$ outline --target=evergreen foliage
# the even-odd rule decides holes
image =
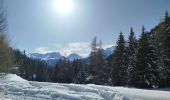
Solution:
[[[119,36],[119,39],[118,39],[116,48],[114,52],[113,66],[112,75],[113,73],[112,79],[113,85],[119,86],[123,86],[126,85],[127,71],[127,57],[125,43],[126,43],[123,35],[122,32],[121,32]]]
[[[135,71],[134,69],[136,65],[136,61],[137,47],[137,40],[135,36],[135,33],[133,32],[133,28],[131,28],[130,33],[128,40],[128,45],[126,49],[127,49],[127,58],[128,56],[127,61],[127,74],[128,80],[127,81],[127,85],[132,85],[132,79],[134,75]]]
[[[150,42],[148,41],[150,40],[149,33],[147,32],[145,32],[145,28],[143,26],[142,31],[142,33],[138,43],[138,49],[137,56],[137,60],[135,70],[134,68],[135,73],[132,79],[134,84],[134,86],[138,87],[147,88],[154,87],[158,84],[156,84],[156,80],[157,78],[155,74],[156,74],[156,62],[155,62],[156,60],[155,51]]]
[[[92,47],[92,51],[90,55],[90,69],[89,67],[90,71],[91,75],[92,73],[93,79],[92,83],[102,85],[100,84],[105,84],[107,80],[106,73],[106,68],[107,70],[105,60],[103,57],[103,52],[101,39],[100,41],[97,46],[97,38],[95,37],[92,42],[91,47]]]

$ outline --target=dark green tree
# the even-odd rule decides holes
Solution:
[[[137,58],[136,67],[134,69],[135,72],[134,72],[132,80],[133,80],[133,85],[137,87],[144,88],[151,88],[156,86],[157,84],[156,69],[157,67],[156,62],[157,58],[156,58],[154,46],[153,48],[150,42],[149,43],[150,37],[150,36],[148,32],[145,32],[145,28],[143,26],[142,31],[142,33],[138,43],[139,44],[138,47]]]
[[[128,80],[127,81],[127,85],[132,85],[132,80],[131,82],[132,76],[134,73],[134,68],[136,65],[136,61],[137,47],[137,40],[135,36],[135,33],[134,33],[132,28],[131,27],[130,34],[128,39],[127,54],[128,58],[126,59],[128,59],[127,64],[128,65],[127,74]]]
[[[102,84],[108,83],[107,82],[107,74],[106,72],[107,68],[104,57],[103,56],[102,42],[101,39],[99,43],[97,43],[97,39],[96,36],[93,40],[91,45],[92,51],[90,55],[90,69],[89,67],[90,71],[91,75],[92,73],[93,79],[92,83],[101,85]]]
[[[113,64],[112,75],[112,79],[113,85],[120,86],[125,86],[126,84],[127,78],[126,80],[127,76],[127,59],[126,50],[125,43],[126,43],[123,35],[122,32],[121,32],[118,39],[116,48],[115,49],[113,56],[114,56],[113,59]]]
[[[157,69],[159,74],[158,76],[159,86],[162,87],[167,87],[170,83],[169,79],[170,75],[170,63],[169,58],[170,58],[169,54],[170,50],[169,48],[170,48],[169,44],[170,38],[170,18],[168,12],[166,11],[165,15],[164,20],[157,25],[154,29],[153,28],[151,32],[153,39],[152,38],[154,44],[155,42],[156,51],[157,51],[156,53],[158,57],[158,58],[157,62],[156,60],[158,67]]]
[[[164,56],[163,59],[164,57],[164,66],[166,70],[167,80],[166,78],[167,82],[167,84],[166,82],[167,86],[170,86],[170,18],[168,12],[166,12],[165,16],[164,31],[164,37],[162,42],[163,46],[163,51],[162,52]]]

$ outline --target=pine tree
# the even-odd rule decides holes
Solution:
[[[57,65],[56,69],[57,67],[57,72],[55,77],[56,81],[56,82],[65,83],[71,83],[73,78],[73,68],[72,70],[70,61],[65,58],[64,60],[60,60],[60,63],[59,61]]]
[[[127,66],[128,64],[127,74],[128,80],[127,81],[127,85],[132,85],[132,80],[131,82],[132,76],[134,73],[134,68],[136,65],[136,61],[137,47],[137,40],[135,36],[135,32],[134,34],[132,27],[130,33],[128,40],[128,44],[127,51],[128,61],[126,62],[128,62]]]
[[[97,38],[95,37],[92,42],[91,46],[92,50],[90,57],[90,73],[91,73],[93,77],[93,81],[92,83],[101,85],[102,84],[106,83],[107,78],[106,75],[106,66],[105,61],[103,57],[102,41],[100,39],[99,45],[97,42]]]
[[[113,58],[113,62],[112,77],[113,85],[120,86],[125,86],[126,84],[127,78],[126,80],[127,72],[127,59],[126,50],[124,37],[122,33],[122,31],[119,36],[119,39],[118,39],[116,48],[113,55],[114,56]]]
[[[73,80],[72,78],[73,83],[76,83],[77,81],[77,77],[78,73],[80,70],[82,66],[81,62],[78,58],[76,61],[75,59],[72,63],[73,75]]]
[[[93,80],[93,76],[90,74],[89,67],[88,65],[82,65],[80,69],[74,79],[74,83],[79,84],[87,84],[92,83]]]
[[[153,36],[153,41],[155,44],[155,46],[157,51],[156,53],[158,57],[157,63],[158,67],[157,69],[159,74],[158,81],[159,79],[159,86],[161,87],[165,87],[169,85],[170,84],[169,81],[168,77],[170,77],[170,66],[169,62],[170,62],[168,59],[170,58],[169,55],[169,49],[170,41],[169,43],[170,37],[169,39],[170,29],[170,18],[168,12],[166,12],[165,15],[164,20],[155,27],[151,32]]]
[[[170,86],[170,18],[168,12],[166,12],[165,17],[164,33],[163,43],[163,47],[164,61],[164,65],[167,72],[166,71],[167,76],[167,80],[166,78],[167,82],[167,84],[166,82],[167,86]]]
[[[25,53],[26,52],[22,52],[18,50],[13,50],[14,56],[15,56],[15,60],[14,62],[17,67],[18,65],[18,69],[16,73],[17,74],[23,78],[28,80],[35,81],[48,81],[49,76],[48,69],[46,64],[44,64],[44,62],[37,60],[29,58]]]
[[[142,33],[140,38],[139,40],[138,47],[137,58],[136,67],[134,69],[135,72],[132,79],[133,79],[133,85],[137,87],[144,88],[151,88],[156,86],[157,84],[156,70],[157,66],[155,61],[157,60],[156,56],[155,55],[155,51],[151,44],[150,45],[149,39],[150,41],[150,36],[148,32],[145,32],[145,28],[143,26],[142,31]]]

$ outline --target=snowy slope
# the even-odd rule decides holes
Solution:
[[[89,84],[90,85],[85,85],[67,84],[51,83],[41,82],[37,82],[27,81],[13,74],[6,74],[8,75],[0,76],[0,99],[3,100],[169,100],[170,98],[170,92],[168,91],[147,90],[138,89],[134,89],[121,87],[117,87],[101,86]]]
[[[50,53],[42,54],[36,53],[32,53],[28,55],[30,58],[42,60],[52,60],[50,59],[54,60],[52,59],[58,60],[64,58],[60,53],[56,52],[52,52]]]

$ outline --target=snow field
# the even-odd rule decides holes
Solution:
[[[39,82],[27,81],[14,74],[9,74],[1,76],[0,77],[0,99],[5,100],[170,100],[170,91],[150,90],[137,89],[133,88],[117,87],[102,86],[91,84],[86,85],[74,84],[65,84],[57,83]]]

